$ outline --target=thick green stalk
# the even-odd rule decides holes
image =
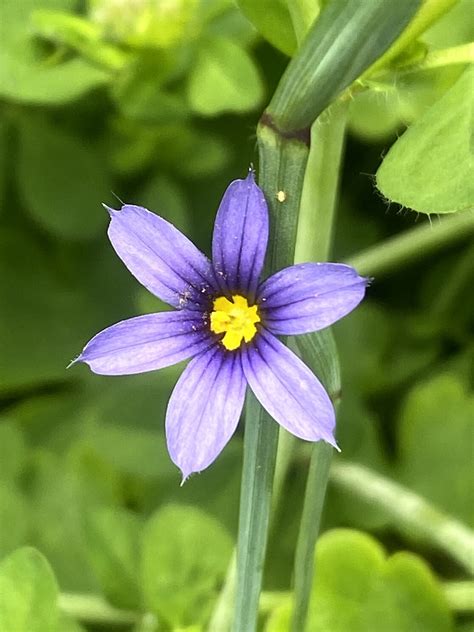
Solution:
[[[332,242],[334,217],[340,172],[339,168],[343,149],[344,134],[348,102],[338,102],[332,106],[313,125],[311,131],[311,149],[309,154],[301,201],[294,263],[300,263],[310,261],[324,261],[328,259]],[[278,450],[274,486],[274,496],[279,499],[296,441],[294,437],[281,428]],[[315,366],[315,372],[325,383],[330,385],[333,377],[334,369],[337,364],[337,357],[328,359],[324,366],[319,365]],[[315,349],[304,343],[304,350],[297,347],[296,351],[308,363],[308,354],[315,353]]]
[[[272,488],[278,437],[278,426],[274,421],[262,408],[253,394],[249,390],[246,406],[246,425],[244,439],[244,451],[237,556],[237,584],[233,630],[237,632],[251,631],[256,629],[258,608],[270,515]]]
[[[440,218],[432,223],[425,222],[421,225],[367,249],[349,258],[348,263],[356,268],[359,274],[377,276],[399,270],[403,266],[408,265],[418,259],[426,256],[458,240],[465,239],[474,233],[474,213],[470,211],[465,211]]]
[[[349,493],[382,509],[391,520],[394,527],[404,535],[422,540],[443,550],[453,558],[472,575],[474,575],[474,532],[454,518],[446,514],[412,491],[360,465],[339,462],[333,464],[331,471],[331,482]]]
[[[278,439],[278,426],[261,407],[253,395],[249,394],[246,407],[246,420],[237,553],[237,584],[235,598],[234,632],[253,632],[257,625],[259,597],[261,588],[271,506],[272,488]],[[265,194],[269,206],[271,229],[266,268],[269,273],[291,264],[294,258],[299,206],[308,151],[305,137],[295,138],[283,138],[263,120],[258,129],[260,160],[260,172],[259,183]]]
[[[379,0],[375,3],[364,0],[337,0],[325,4],[318,18],[310,29],[299,50],[288,66],[267,109],[267,115],[281,131],[287,134],[306,128],[348,87],[369,67],[382,56],[402,32],[421,6],[421,0]]]

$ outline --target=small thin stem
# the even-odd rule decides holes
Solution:
[[[59,596],[59,608],[69,616],[86,624],[92,624],[116,626],[122,625],[124,626],[137,625],[144,615],[133,611],[123,610],[115,608],[105,601],[102,597],[91,594],[61,593]]]
[[[418,538],[445,551],[473,576],[474,574],[474,532],[454,518],[446,514],[412,491],[360,465],[339,462],[333,464],[331,471],[331,481],[337,486],[383,510],[392,521],[392,525],[405,535]]]
[[[338,102],[320,117],[312,127],[312,141],[302,198],[295,260],[300,261],[316,260],[323,261],[328,259],[331,246],[347,116],[347,102]],[[302,515],[295,556],[294,577],[295,606],[293,611],[292,628],[293,632],[302,632],[305,628],[312,584],[314,576],[314,550],[319,532],[326,491],[333,448],[323,442],[317,442],[313,446],[305,493]],[[320,378],[328,391],[337,402],[340,389],[340,378],[337,351],[331,332],[327,330],[303,337],[297,342],[301,357]]]
[[[397,74],[406,74],[422,70],[426,70],[458,64],[466,64],[474,62],[474,42],[430,52],[426,56],[421,62],[399,67],[396,69]]]
[[[340,167],[343,153],[348,104],[343,100],[335,103],[327,110],[321,116],[314,124],[311,131],[311,150],[309,155],[300,209],[295,257],[295,263],[311,261],[324,261],[328,259],[332,244],[333,230],[340,176]]]
[[[444,584],[443,589],[450,608],[458,613],[470,613],[474,612],[474,581],[454,581],[452,582],[448,582]]]
[[[458,240],[466,238],[474,232],[474,213],[470,211],[462,211],[447,217],[442,217],[438,221],[431,223],[424,222],[421,226],[416,227],[365,250],[349,258],[347,263],[356,268],[361,275],[383,275],[399,269],[406,265]]]
[[[314,549],[319,533],[321,520],[333,451],[333,447],[323,442],[319,442],[313,446],[305,494],[304,505],[297,544],[295,558],[294,600],[295,604],[292,621],[292,630],[296,632],[305,630],[311,591],[314,575]]]

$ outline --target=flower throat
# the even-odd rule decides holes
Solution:
[[[231,301],[224,297],[219,297],[213,301],[213,310],[210,316],[210,325],[211,331],[217,334],[225,333],[221,341],[225,348],[229,350],[235,350],[241,345],[242,341],[249,342],[253,339],[257,331],[255,324],[261,321],[258,311],[257,305],[249,306],[246,298],[239,295],[233,295]]]

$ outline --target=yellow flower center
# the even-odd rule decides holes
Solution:
[[[228,350],[234,350],[239,347],[243,339],[247,342],[251,342],[257,331],[255,325],[260,319],[256,305],[249,306],[246,298],[239,295],[232,295],[232,302],[225,297],[220,297],[214,300],[213,310],[210,316],[210,325],[211,331],[218,334],[225,333],[221,342]]]

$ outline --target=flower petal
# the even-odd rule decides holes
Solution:
[[[169,400],[166,418],[166,429],[168,448],[172,460],[181,469],[184,481],[191,473],[203,470],[212,463],[233,435],[239,420],[244,400],[246,384],[241,366],[240,353],[225,353],[220,347],[215,347],[201,354],[190,362],[178,381]]]
[[[212,250],[213,254],[213,261],[219,283],[223,289],[227,289],[231,294],[242,293],[252,301],[257,288],[258,280],[262,270],[268,239],[268,209],[262,190],[256,185],[253,173],[249,172],[248,177],[244,180],[236,180],[230,184],[223,196],[215,221]]]
[[[324,440],[337,448],[333,434],[335,423],[335,415],[333,406],[325,389],[307,366],[281,342],[272,335],[262,330],[255,344],[244,349],[242,355],[242,366],[249,385],[261,404],[275,420],[287,430],[299,438],[311,441]]]
[[[174,312],[164,312],[140,316],[122,321],[105,329],[92,338],[75,362],[86,362],[94,373],[106,375],[125,375],[145,372],[169,366],[195,355],[214,343],[199,314],[186,310]]]
[[[171,224],[162,218],[142,207],[131,205],[124,205],[119,212],[108,208],[112,219],[108,231],[108,235],[115,250],[130,271],[145,287],[162,300],[175,307],[193,309],[201,307],[207,289],[215,285],[213,270],[210,261],[190,240]]]
[[[358,275],[352,267],[343,264],[325,263],[303,263],[286,268],[273,275],[261,284],[258,293],[258,298],[263,320],[267,328],[275,334],[295,335],[320,330],[332,324],[353,310],[363,298],[368,280]]]

